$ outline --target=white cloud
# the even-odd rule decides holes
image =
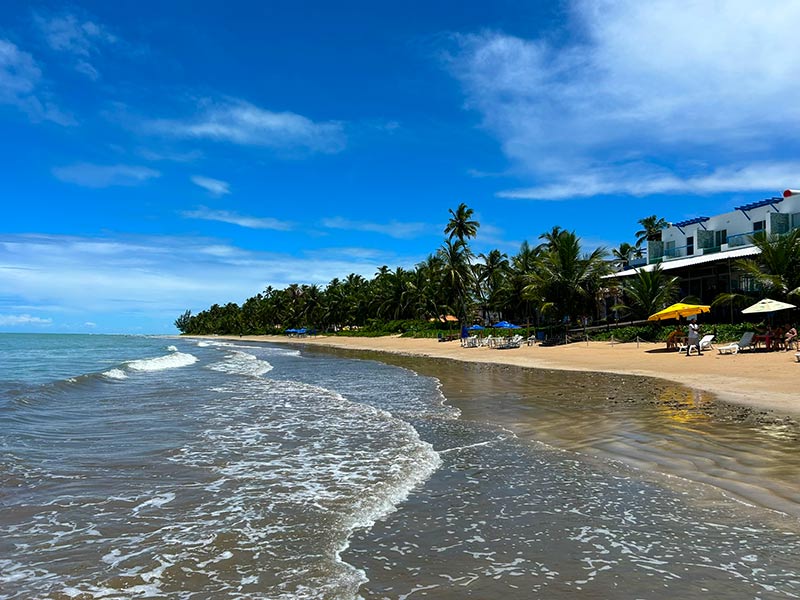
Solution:
[[[32,316],[28,314],[12,315],[6,315],[0,314],[0,326],[13,326],[40,325],[48,326],[53,323],[51,318],[44,318]]]
[[[720,167],[707,174],[693,177],[681,178],[669,173],[659,173],[652,169],[641,173],[624,173],[600,170],[572,175],[569,181],[522,189],[499,192],[498,197],[546,200],[561,200],[608,194],[621,194],[639,196],[667,193],[680,194],[716,194],[720,193],[770,190],[777,195],[800,178],[800,161],[794,162],[756,163],[738,167]]]
[[[293,224],[288,222],[266,217],[255,217],[238,214],[234,212],[221,210],[212,210],[205,207],[201,207],[196,210],[183,212],[182,215],[187,218],[222,222],[246,228],[286,231],[293,229]]]
[[[172,321],[187,308],[197,312],[215,303],[240,302],[264,289],[267,285],[282,288],[292,283],[324,284],[335,278],[354,272],[369,277],[375,272],[375,263],[367,258],[330,253],[308,257],[297,257],[282,253],[256,252],[229,246],[212,239],[188,237],[120,237],[90,238],[50,235],[0,235],[0,289],[6,291],[0,297],[0,314],[8,313],[9,306],[28,306],[34,315],[37,307],[51,307],[61,319],[78,324],[86,322],[107,323],[113,321],[118,325],[103,325],[104,329],[131,331],[145,323],[146,331],[172,331]],[[13,315],[20,324],[30,315]],[[395,263],[394,257],[387,257],[387,264]]]
[[[26,113],[31,120],[35,122],[47,120],[62,125],[74,125],[75,121],[73,117],[62,112],[49,98],[49,93],[41,86],[42,74],[41,69],[30,53],[24,51],[8,40],[0,39],[0,104],[11,105]]]
[[[304,116],[290,112],[275,112],[260,108],[242,100],[228,99],[218,103],[206,102],[204,111],[190,119],[162,119],[150,121],[145,125],[151,130],[167,136],[194,139],[206,139],[243,145],[260,146],[281,150],[293,151],[300,150],[327,153],[335,153],[344,149],[346,141],[342,124],[334,121],[315,122]]]
[[[169,150],[163,151],[156,151],[145,148],[138,150],[138,154],[147,160],[154,161],[166,161],[184,163],[193,162],[203,157],[203,155],[200,151],[194,150],[185,152],[173,151]]]
[[[220,180],[202,176],[192,176],[191,179],[192,182],[208,191],[211,195],[217,197],[230,194],[230,183]]]
[[[63,181],[91,188],[101,188],[115,186],[135,186],[146,182],[151,179],[157,178],[161,175],[159,171],[146,167],[120,164],[114,165],[99,165],[87,163],[80,163],[74,165],[57,167],[52,170],[54,176]]]
[[[375,223],[351,220],[341,217],[334,217],[321,219],[321,225],[326,228],[344,230],[363,231],[383,234],[394,238],[403,239],[415,237],[427,233],[434,228],[424,223],[404,222],[391,221],[387,223]]]
[[[98,71],[89,59],[98,54],[101,45],[117,43],[117,37],[112,34],[103,26],[91,20],[71,14],[45,16],[35,13],[34,20],[41,34],[50,48],[73,58],[75,70],[93,80],[97,80],[100,75]]]
[[[528,40],[493,32],[457,37],[460,49],[450,64],[466,90],[468,106],[482,113],[484,126],[496,136],[520,173],[535,180],[534,195],[565,198],[578,177],[588,187],[624,194],[639,181],[656,193],[680,187],[691,193],[702,193],[705,180],[713,180],[715,171],[749,170],[748,164],[766,163],[771,155],[785,156],[799,149],[795,140],[800,132],[800,104],[792,100],[800,95],[800,54],[791,51],[795,25],[800,19],[800,4],[791,0],[754,3],[743,0],[723,0],[719,2],[667,1],[574,1],[564,32],[549,39]],[[558,46],[550,39],[562,39],[569,34],[567,43]]]

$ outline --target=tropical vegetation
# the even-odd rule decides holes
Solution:
[[[380,266],[370,280],[355,273],[334,279],[324,286],[295,283],[281,290],[270,287],[241,303],[216,304],[194,315],[187,310],[174,321],[177,328],[186,334],[252,334],[278,332],[290,328],[307,328],[323,332],[409,330],[423,331],[442,326],[447,315],[452,315],[461,323],[476,322],[491,323],[502,319],[534,326],[555,326],[583,321],[596,321],[605,317],[607,310],[605,292],[609,284],[602,279],[613,267],[604,248],[585,252],[576,233],[556,227],[540,236],[542,243],[534,248],[526,240],[516,254],[509,255],[497,249],[476,255],[470,243],[477,237],[480,227],[472,209],[462,203],[449,211],[449,218],[443,230],[445,237],[438,249],[412,268]]]
[[[294,283],[281,290],[270,286],[241,303],[216,304],[196,314],[186,311],[175,320],[175,326],[184,334],[261,334],[282,332],[289,328],[305,328],[319,332],[370,335],[401,333],[424,335],[461,324],[481,323],[487,325],[503,319],[534,328],[564,329],[581,325],[638,321],[680,299],[677,278],[666,275],[659,266],[647,271],[642,269],[622,281],[606,276],[615,271],[630,268],[632,261],[642,255],[641,243],[659,239],[666,220],[653,215],[637,221],[643,228],[635,234],[638,239],[632,244],[624,242],[610,252],[603,248],[585,251],[577,234],[557,226],[541,234],[536,247],[524,241],[517,252],[509,255],[496,248],[476,255],[471,245],[481,229],[472,209],[463,203],[450,211],[441,246],[412,268],[379,266],[371,279],[355,273],[331,280],[327,285]],[[737,261],[736,266],[763,293],[784,301],[800,295],[800,229],[781,236],[754,235],[753,242],[762,252],[756,257]],[[739,306],[752,302],[753,296],[738,292],[719,294],[713,304]]]

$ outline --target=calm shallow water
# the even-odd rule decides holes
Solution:
[[[537,597],[658,598],[791,598],[800,596],[797,427],[738,414],[680,388],[637,378],[528,371],[395,357],[376,362],[359,353],[335,353],[224,342],[112,336],[0,336],[0,352],[13,354],[13,368],[0,368],[0,499],[0,598],[390,598]]]

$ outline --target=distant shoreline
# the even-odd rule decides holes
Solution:
[[[398,336],[366,337],[323,336],[296,338],[283,336],[252,335],[248,336],[190,336],[196,337],[363,350],[412,356],[431,357],[478,363],[508,365],[523,367],[589,372],[599,372],[659,378],[711,393],[724,401],[775,413],[776,418],[784,415],[800,418],[800,364],[796,362],[794,352],[743,352],[737,355],[721,355],[715,350],[706,351],[703,356],[686,357],[673,350],[667,352],[664,343],[631,343],[585,342],[553,347],[523,346],[517,349],[462,348],[459,342],[439,342],[435,339],[403,338]]]

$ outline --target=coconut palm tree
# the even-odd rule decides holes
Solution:
[[[620,269],[624,269],[628,267],[630,263],[634,258],[638,258],[642,255],[641,242],[637,240],[636,244],[632,245],[626,242],[620,243],[619,247],[611,250],[615,263]]]
[[[449,240],[455,238],[459,241],[465,244],[467,240],[476,236],[480,223],[471,219],[474,213],[473,209],[467,207],[466,203],[461,203],[456,210],[448,209],[451,217],[447,225],[444,230],[444,233],[449,235]]]
[[[530,276],[536,268],[537,262],[542,250],[538,248],[532,248],[528,242],[524,241],[521,245],[519,252],[510,259],[510,272],[501,291],[501,299],[504,307],[503,311],[506,317],[523,318],[525,323],[531,323],[531,317],[533,313],[533,304],[531,300],[523,291],[528,284]]]
[[[537,247],[537,250],[542,251],[554,248],[556,245],[560,236],[568,232],[559,226],[553,226],[551,230],[543,233],[538,238],[545,241]]]
[[[661,240],[661,230],[669,226],[666,220],[655,215],[652,215],[639,220],[638,222],[643,228],[643,229],[635,233],[637,246],[641,246],[646,241],[654,241]]]
[[[800,229],[795,229],[784,235],[772,235],[768,236],[762,232],[758,232],[750,238],[753,244],[762,252],[753,259],[741,259],[735,262],[736,267],[754,279],[770,296],[783,300],[790,296],[800,295]]]
[[[561,231],[550,241],[550,248],[542,252],[537,262],[537,266],[528,278],[528,284],[524,289],[525,294],[535,302],[543,312],[549,312],[561,319],[568,317],[574,320],[577,316],[594,313],[596,292],[600,287],[600,278],[611,271],[605,259],[606,251],[601,247],[588,254],[582,253],[579,239],[574,232]]]
[[[624,282],[623,287],[625,302],[620,306],[630,309],[635,317],[644,318],[670,305],[675,301],[679,289],[677,277],[669,277],[662,270],[659,264],[651,270],[639,269],[635,277],[631,277]]]
[[[469,291],[472,287],[473,276],[470,261],[471,256],[468,248],[465,243],[460,240],[447,239],[437,252],[442,264],[443,283],[447,293],[448,304],[455,314],[462,322],[466,322],[470,302]]]
[[[502,253],[498,249],[493,249],[487,254],[479,254],[481,261],[474,265],[475,274],[476,292],[483,305],[484,318],[490,309],[497,309],[498,295],[509,272],[509,262],[506,254]]]

